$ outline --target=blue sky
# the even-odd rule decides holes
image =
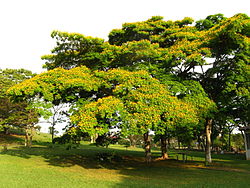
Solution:
[[[55,43],[51,38],[50,34],[53,30],[57,30],[69,32],[75,32],[90,36],[103,38],[107,39],[108,33],[115,28],[120,28],[123,23],[128,22],[142,21],[156,15],[163,16],[165,20],[178,20],[187,17],[191,17],[196,20],[203,19],[207,16],[212,14],[221,13],[228,17],[230,17],[238,13],[247,13],[250,17],[250,10],[248,0],[239,0],[235,1],[221,0],[211,0],[207,1],[197,0],[176,0],[172,1],[164,0],[127,0],[125,1],[115,0],[27,0],[2,0],[0,3],[0,17],[1,21],[0,34],[1,39],[0,48],[0,53],[1,57],[0,64],[0,69],[11,68],[24,68],[39,73],[43,71],[42,68],[43,61],[39,58],[45,54],[49,54]]]

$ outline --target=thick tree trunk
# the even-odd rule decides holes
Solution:
[[[207,119],[206,124],[206,141],[205,156],[206,154],[205,159],[205,163],[207,164],[212,163],[211,152],[211,141],[212,125],[212,119]]]
[[[168,159],[169,158],[167,152],[167,141],[164,135],[161,135],[161,147],[162,159]]]
[[[145,150],[145,158],[147,163],[150,163],[152,159],[151,153],[151,149],[150,142],[149,133],[148,132],[144,134],[144,138]]]
[[[98,138],[98,134],[94,134],[96,135],[91,135],[90,138],[91,138],[90,142],[93,143],[95,143],[97,138]]]
[[[90,142],[93,143],[95,142],[95,138],[92,134],[90,137],[91,138]]]
[[[128,136],[128,138],[130,142],[130,144],[132,147],[136,147],[136,144],[137,140],[135,135],[132,135]]]

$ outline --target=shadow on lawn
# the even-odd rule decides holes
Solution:
[[[61,145],[56,144],[52,144],[48,142],[34,142],[35,146],[29,148],[22,146],[18,146],[7,150],[0,153],[1,154],[16,156],[28,159],[34,156],[40,156],[44,158],[46,162],[50,165],[56,166],[67,167],[78,165],[83,167],[87,169],[92,168],[103,168],[114,169],[121,168],[128,165],[127,163],[131,163],[132,166],[141,164],[145,166],[144,157],[144,151],[125,150],[121,148],[107,148],[97,147],[93,145],[81,145],[81,147],[77,149],[73,149],[67,150]],[[226,163],[231,164],[233,159],[234,163],[249,164],[244,159],[244,155],[233,155],[235,154],[228,155],[214,154],[213,157],[215,162]],[[195,158],[204,158],[204,152],[180,151],[169,152],[170,159],[177,159],[177,153],[186,152],[188,159],[187,163],[198,164],[204,163],[200,160],[196,162]],[[118,157],[122,156],[123,160],[107,160],[101,161],[97,156],[103,153],[111,153]],[[183,165],[182,157],[183,156],[179,155],[179,161],[171,160]],[[160,152],[154,151],[154,158],[160,157]]]
[[[23,139],[20,135],[19,137],[16,135],[15,135],[7,134],[9,135],[3,134],[0,133],[0,145],[2,145],[7,144],[7,145],[15,143],[15,144],[18,143],[18,144],[23,143],[24,140]]]
[[[8,155],[15,156],[27,159],[32,158],[32,156],[40,156],[44,158],[44,159],[49,165],[63,167],[70,167],[76,165],[80,166],[86,169],[97,169],[101,168],[114,169],[118,169],[123,168],[127,166],[128,161],[133,165],[138,164],[138,162],[132,161],[128,158],[121,159],[121,156],[128,155],[139,157],[141,160],[140,162],[144,165],[143,157],[144,153],[140,151],[125,151],[117,149],[104,148],[88,145],[81,146],[81,148],[75,149],[66,150],[63,146],[46,142],[37,142],[33,147],[29,148],[22,146],[17,146],[10,148],[5,151],[1,151],[0,154],[4,155]],[[103,153],[106,154],[112,153],[110,154],[120,157],[118,161],[114,160],[106,160],[102,161],[98,156]]]
[[[189,161],[185,163],[173,159],[164,161],[156,160],[150,164],[146,164],[144,161],[144,151],[125,150],[117,148],[104,148],[88,145],[83,145],[78,149],[67,150],[60,145],[53,145],[46,142],[39,142],[38,145],[31,148],[19,147],[13,148],[1,153],[1,154],[21,157],[27,159],[31,158],[34,156],[41,156],[49,165],[63,167],[70,167],[77,165],[86,169],[105,169],[108,171],[102,174],[102,180],[109,179],[111,182],[118,177],[122,177],[109,187],[191,187],[197,185],[200,187],[208,187],[204,185],[211,183],[216,179],[217,184],[213,184],[216,188],[226,182],[224,181],[232,182],[232,185],[236,185],[237,181],[232,177],[239,176],[241,172],[213,169],[199,168],[203,163],[200,161]],[[112,153],[118,156],[122,156],[122,160],[101,161],[96,157],[101,153]],[[233,158],[233,156],[215,155],[217,161],[222,160],[224,162],[230,164],[229,160]],[[249,168],[250,163],[239,159],[237,162]],[[198,158],[204,155],[201,153],[191,152],[190,155]],[[250,180],[245,180],[243,175],[239,181],[250,183]],[[175,158],[176,152],[177,151],[169,153],[171,158]],[[161,153],[157,152],[153,152],[155,157],[159,157]],[[111,172],[115,172],[117,172],[112,176]],[[247,173],[246,177],[250,175]]]

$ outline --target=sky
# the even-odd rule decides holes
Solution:
[[[128,22],[144,21],[153,16],[163,16],[165,20],[179,20],[185,17],[191,17],[196,20],[203,19],[209,15],[220,13],[224,14],[227,18],[239,13],[245,13],[250,17],[250,2],[246,0],[228,1],[230,0],[170,0],[102,0],[0,0],[0,69],[10,68],[14,69],[23,68],[30,70],[37,73],[43,72],[42,66],[44,63],[41,59],[41,55],[50,54],[50,50],[54,47],[55,42],[50,36],[51,32],[55,30],[80,33],[87,36],[103,38],[107,41],[109,32],[113,29],[117,28],[121,28],[123,23]]]

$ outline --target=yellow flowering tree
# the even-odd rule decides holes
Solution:
[[[21,83],[9,89],[8,93],[16,98],[26,99],[32,97],[39,96],[46,100],[56,104],[65,101],[80,101],[75,111],[71,117],[71,120],[73,125],[70,131],[73,134],[79,131],[89,133],[91,136],[97,134],[102,135],[108,132],[111,127],[117,126],[123,135],[138,134],[144,135],[146,160],[151,162],[150,142],[148,134],[150,130],[162,133],[169,127],[189,125],[197,123],[196,113],[191,105],[182,101],[171,95],[167,88],[145,71],[131,72],[119,69],[115,69],[107,71],[92,71],[85,67],[78,67],[69,70],[65,70],[60,68],[43,73]],[[84,99],[84,103],[80,100]]]

